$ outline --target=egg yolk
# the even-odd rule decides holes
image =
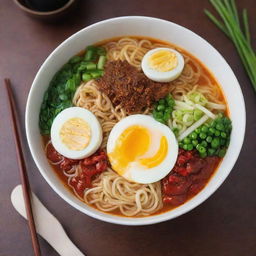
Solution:
[[[72,118],[68,120],[61,126],[60,133],[61,140],[64,145],[71,150],[75,150],[77,151],[85,149],[88,145],[90,141],[91,137],[91,130],[89,124],[84,120],[80,118]]]
[[[178,64],[178,60],[176,54],[167,50],[160,50],[158,51],[157,51],[150,56],[148,60],[149,64],[150,67],[155,70],[161,72],[167,72],[172,70],[176,68]]]
[[[140,162],[143,165],[149,168],[150,168],[154,167],[158,165],[162,162],[166,155],[168,150],[168,145],[166,137],[162,136],[160,143],[160,146],[156,154],[152,157],[141,159]]]
[[[148,158],[142,158],[149,149],[151,145],[151,135],[148,129],[141,126],[135,125],[126,129],[118,138],[116,142],[114,150],[108,154],[112,167],[119,175],[124,175],[130,163],[137,162],[146,167],[151,168],[156,166],[160,164],[167,155],[168,147],[167,140],[163,135],[161,138],[160,145],[158,151],[152,156]]]

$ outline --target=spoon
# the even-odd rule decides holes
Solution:
[[[85,256],[72,242],[67,235],[59,221],[55,218],[39,200],[33,192],[31,198],[34,217],[36,228],[37,233],[41,235],[61,256]],[[21,215],[27,220],[27,217],[24,202],[23,194],[21,185],[17,185],[13,190],[11,194],[11,201],[14,207],[19,213]]]

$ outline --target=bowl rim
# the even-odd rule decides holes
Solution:
[[[109,223],[133,226],[137,226],[154,224],[173,219],[192,210],[201,204],[215,192],[219,188],[230,173],[234,166],[242,149],[244,139],[246,122],[246,114],[244,98],[240,85],[233,71],[222,55],[206,40],[194,32],[187,28],[167,20],[145,16],[121,16],[100,21],[90,25],[80,30],[69,37],[53,50],[43,63],[37,73],[30,89],[26,105],[25,122],[26,134],[29,147],[34,161],[41,174],[50,186],[59,196],[76,209],[89,216]],[[58,50],[85,30],[88,30],[104,23],[119,21],[125,21],[129,19],[140,19],[145,22],[151,20],[153,20],[167,23],[178,28],[185,30],[202,41],[220,58],[232,74],[234,79],[237,83],[237,89],[240,95],[242,105],[241,110],[242,115],[241,120],[241,129],[242,133],[235,156],[231,163],[229,163],[229,170],[224,173],[218,183],[216,182],[211,190],[202,194],[202,197],[191,206],[181,210],[174,216],[170,216],[163,213],[147,217],[123,217],[115,216],[118,218],[109,218],[114,215],[107,213],[103,213],[100,211],[94,212],[81,207],[74,201],[65,196],[47,176],[44,169],[39,162],[33,149],[31,140],[32,140],[29,124],[29,108],[32,96],[36,87],[35,86],[42,70],[47,64],[49,59],[53,57]],[[189,199],[184,205],[190,201]],[[151,218],[156,216],[159,218]],[[204,191],[203,189],[200,193]]]
[[[68,2],[66,4],[59,8],[51,11],[44,11],[46,12],[41,11],[37,11],[29,8],[22,4],[21,4],[19,0],[13,0],[16,5],[21,9],[26,12],[34,15],[45,16],[56,14],[60,13],[70,7],[76,0],[68,0]]]

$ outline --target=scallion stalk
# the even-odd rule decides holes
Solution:
[[[104,55],[100,56],[97,64],[97,68],[99,69],[103,69],[106,61],[106,56],[102,56]]]
[[[247,10],[243,9],[242,15],[243,31],[240,24],[239,17],[236,5],[234,0],[209,0],[221,18],[222,22],[217,19],[212,13],[205,9],[205,13],[213,23],[227,35],[231,39],[234,44],[241,59],[245,69],[252,83],[254,89],[256,92],[256,57],[255,52],[251,45],[250,38],[250,34],[248,18]]]

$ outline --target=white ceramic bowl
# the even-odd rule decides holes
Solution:
[[[26,109],[26,132],[30,150],[38,168],[45,179],[58,195],[75,208],[92,217],[108,222],[126,225],[143,225],[156,223],[171,219],[181,215],[189,211],[197,206],[207,199],[221,185],[228,175],[233,167],[238,157],[243,143],[245,128],[245,108],[243,96],[240,87],[236,78],[230,67],[218,51],[202,38],[188,29],[168,21],[147,17],[127,16],[129,17],[120,17],[99,22],[83,29],[70,37],[54,50],[42,65],[33,82],[28,98]],[[233,126],[230,145],[224,159],[215,174],[207,185],[200,193],[184,204],[171,211],[158,215],[148,217],[138,218],[120,217],[98,211],[88,206],[80,201],[67,190],[53,171],[46,158],[43,147],[38,124],[40,107],[44,93],[48,87],[49,83],[53,76],[71,57],[85,48],[85,46],[110,38],[125,35],[145,36],[159,39],[173,43],[185,49],[198,58],[209,68],[221,85],[230,109],[230,116],[232,120]]]

